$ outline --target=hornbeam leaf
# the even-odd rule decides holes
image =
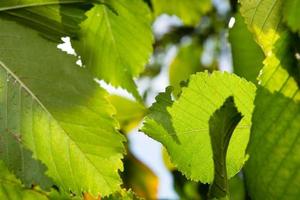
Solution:
[[[214,171],[213,168],[213,162],[211,144],[209,136],[209,130],[208,121],[211,116],[223,103],[227,97],[234,96],[236,105],[238,109],[244,116],[234,132],[228,148],[228,151],[226,160],[228,177],[234,176],[241,168],[246,160],[245,151],[248,141],[251,123],[251,116],[253,108],[253,102],[255,94],[255,86],[251,83],[244,80],[235,75],[221,72],[215,72],[210,75],[206,72],[192,75],[187,88],[183,88],[183,91],[177,102],[173,102],[171,98],[171,91],[168,89],[166,93],[161,94],[157,97],[157,101],[150,109],[150,114],[146,117],[144,125],[142,129],[146,134],[161,142],[166,148],[170,156],[172,163],[184,174],[189,178],[195,180],[205,183],[212,183]]]
[[[9,171],[2,161],[0,163],[0,199],[7,200],[33,200],[31,199],[38,200],[46,200],[48,199],[46,195],[34,190],[24,188],[19,180],[12,174]]]
[[[200,1],[196,0],[181,1],[175,0],[152,0],[152,3],[154,10],[155,15],[158,16],[165,13],[168,14],[173,15],[177,15],[182,20],[185,25],[191,25],[189,26],[197,25],[199,22],[202,16],[212,9],[212,4],[210,0],[204,0]]]
[[[137,99],[141,99],[136,88],[133,78],[142,72],[152,52],[153,35],[151,29],[151,12],[145,3],[141,0],[125,0],[111,1],[105,0],[103,4],[96,5],[89,11],[86,14],[88,18],[81,23],[81,30],[79,34],[80,41],[74,41],[73,43],[76,50],[80,55],[85,66],[97,77],[106,81],[114,86],[120,86],[133,94]]]
[[[232,51],[233,63],[234,73],[254,83],[257,83],[257,77],[259,72],[263,65],[262,63],[264,58],[264,54],[259,45],[255,42],[252,34],[248,31],[247,27],[240,14],[235,14],[235,22],[234,27],[229,30],[229,40],[231,44]],[[243,45],[241,45],[241,41],[243,41]]]
[[[263,87],[258,87],[257,94],[255,101],[255,107],[252,120],[251,136],[248,149],[248,153],[250,154],[250,158],[246,164],[245,169],[245,175],[251,199],[271,199],[294,200],[299,199],[300,175],[299,171],[300,133],[300,121],[300,104],[291,98],[285,96],[281,93],[276,91],[272,93]]]
[[[300,118],[299,111],[300,106],[298,102],[300,98],[299,85],[299,72],[297,66],[297,62],[293,52],[294,48],[297,44],[297,38],[287,33],[283,33],[274,46],[272,54],[268,56],[264,62],[265,65],[259,77],[261,87],[257,91],[257,95],[255,99],[255,107],[252,120],[251,136],[248,149],[250,157],[245,168],[246,179],[250,195],[254,199],[298,199],[299,195],[298,191],[300,178],[298,174],[299,162],[296,158],[299,152],[299,124],[298,122]]]
[[[240,0],[241,6],[241,13],[249,27],[255,34],[257,41],[262,48],[266,56],[266,58],[263,63],[265,65],[260,74],[259,83],[270,90],[271,92],[280,91],[287,97],[292,97],[296,99],[300,99],[299,93],[296,91],[300,82],[299,70],[295,61],[296,48],[299,43],[299,39],[288,32],[283,25],[283,16],[282,15],[283,11],[282,7],[284,0],[278,0],[274,1],[270,0],[256,0],[252,1]]]
[[[280,92],[287,97],[294,98],[292,99],[299,100],[300,98],[299,86],[300,80],[300,72],[297,66],[297,61],[295,57],[294,45],[299,45],[300,40],[292,35],[286,32],[284,32],[274,46],[274,49],[271,54],[268,55],[264,61],[264,66],[260,73],[259,80],[259,84],[267,89],[271,92],[275,92],[276,91]]]
[[[22,144],[33,152],[34,158],[42,161],[48,168],[46,173],[65,192],[71,191],[79,196],[83,192],[88,192],[95,196],[99,195],[104,196],[110,194],[118,190],[121,182],[118,171],[123,169],[121,159],[124,152],[123,144],[124,140],[123,136],[116,131],[116,121],[111,117],[113,109],[106,99],[106,92],[97,85],[88,71],[75,65],[76,58],[62,53],[56,48],[56,44],[39,36],[37,32],[5,19],[1,14],[0,22],[1,26],[0,39],[1,46],[0,51],[0,127],[2,132],[7,131],[11,132],[19,137]]]
[[[226,167],[226,157],[228,146],[234,130],[242,118],[242,116],[235,106],[234,101],[232,95],[225,100],[223,105],[210,117],[209,122],[209,133],[210,135],[213,154],[214,166],[214,178],[213,183],[210,188],[209,195],[211,198],[215,198],[219,199],[228,197],[229,193],[228,182]]]
[[[257,41],[261,46],[266,55],[273,49],[273,46],[280,37],[280,33],[283,29],[282,22],[282,8],[284,0],[239,0],[241,7],[240,11],[242,15],[245,19],[245,21],[251,31],[255,33]]]
[[[300,4],[300,0],[286,0],[284,4],[283,14],[284,20],[291,29],[292,31],[300,33],[300,23],[299,16]]]

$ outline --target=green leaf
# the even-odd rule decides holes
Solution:
[[[300,98],[300,94],[298,90],[298,86],[300,81],[300,72],[297,66],[297,61],[295,57],[294,46],[296,43],[296,47],[299,44],[300,40],[286,32],[281,34],[281,38],[275,43],[273,52],[264,60],[264,66],[259,77],[259,83],[266,88],[271,92],[279,91],[285,96],[299,100]]]
[[[231,44],[233,63],[234,73],[254,83],[257,83],[257,77],[261,68],[263,64],[262,63],[264,58],[264,54],[261,49],[255,41],[252,35],[248,30],[246,25],[243,19],[240,14],[235,14],[235,23],[233,28],[229,29],[229,40]],[[241,41],[243,42],[241,45]]]
[[[229,182],[229,198],[233,200],[245,200],[246,195],[245,188],[246,190],[244,183],[244,177],[243,177],[239,174],[237,174],[237,175],[230,179]]]
[[[79,30],[79,23],[85,19],[85,9],[82,8],[74,4],[80,2],[89,2],[86,0],[40,0],[36,1],[30,0],[6,0],[0,2],[0,11],[4,11],[10,15],[14,17],[13,19],[32,28],[41,32],[43,36],[56,41],[60,41],[60,38],[64,36],[76,37]]]
[[[299,16],[300,4],[300,0],[286,0],[284,4],[283,15],[284,20],[291,29],[292,31],[300,33],[300,23]]]
[[[281,91],[285,96],[289,97],[293,96],[297,99],[299,98],[299,94],[295,93],[300,82],[300,72],[295,58],[296,48],[299,44],[299,40],[297,36],[296,37],[290,34],[285,28],[282,23],[282,12],[283,14],[282,6],[283,0],[272,1],[268,0],[256,1],[247,1],[241,0],[241,13],[245,18],[246,23],[248,24],[250,29],[254,32],[258,42],[262,48],[266,56],[264,62],[264,67],[260,74],[259,83],[270,90],[272,92],[277,91]]]
[[[273,50],[273,46],[280,37],[280,33],[283,29],[282,22],[282,8],[284,0],[239,0],[241,7],[240,11],[242,15],[245,19],[245,21],[251,31],[255,34],[257,42],[258,42],[267,56]]]
[[[49,189],[54,183],[46,176],[44,174],[47,168],[43,164],[36,160],[32,158],[32,152],[26,149],[21,145],[19,141],[21,140],[20,135],[16,130],[4,130],[2,128],[0,144],[0,157],[7,167],[11,171],[19,178],[26,187],[30,188],[34,185],[40,185],[44,189]]]
[[[10,21],[4,19],[2,14],[0,21],[1,26],[0,41],[1,45],[0,54],[0,127],[2,132],[9,131],[18,134],[22,144],[33,152],[33,157],[40,160],[48,167],[47,174],[63,191],[67,192],[71,191],[79,195],[83,192],[89,192],[95,196],[101,193],[102,197],[118,190],[121,181],[117,170],[122,170],[122,159],[124,151],[123,143],[124,137],[116,131],[116,122],[112,119],[113,111],[112,107],[106,100],[106,92],[97,85],[88,71],[75,65],[76,58],[65,54],[57,49],[56,44],[42,38],[34,31]]]
[[[297,120],[299,119],[299,102],[300,97],[299,86],[299,68],[297,68],[297,62],[294,56],[294,46],[297,46],[297,38],[290,34],[284,32],[274,46],[273,52],[267,58],[264,62],[265,66],[263,69],[259,78],[261,86],[257,91],[257,95],[255,101],[255,108],[252,120],[251,138],[248,149],[250,154],[250,158],[246,166],[246,178],[250,196],[254,199],[262,199],[266,198],[277,199],[299,199],[299,194],[297,191],[299,186],[297,184],[300,180],[297,174],[299,163],[297,159],[294,159],[299,152],[298,143],[299,129]]]
[[[2,161],[0,163],[0,199],[7,200],[46,200],[48,199],[46,195],[38,191],[37,191],[30,189],[25,189],[22,185],[20,181],[12,174],[9,171]]]
[[[248,149],[250,156],[250,158],[245,167],[246,179],[250,195],[252,199],[289,199],[287,200],[299,199],[299,189],[300,185],[299,166],[300,164],[299,159],[300,146],[299,137],[300,123],[299,125],[300,115],[300,105],[292,99],[285,96],[279,92],[271,92],[261,87],[257,91],[257,95],[255,101],[255,109],[253,115],[252,122],[251,137]]]
[[[225,101],[223,105],[217,110],[212,115],[209,120],[209,133],[211,141],[213,155],[214,167],[214,179],[212,184],[210,188],[209,195],[212,198],[219,198],[217,199],[228,197],[229,193],[227,173],[226,166],[226,156],[229,143],[233,133],[236,127],[243,117],[241,113],[237,109],[235,106],[233,96],[229,96]]]
[[[158,16],[165,13],[168,14],[173,15],[177,15],[182,20],[185,25],[189,25],[193,26],[198,24],[202,16],[203,15],[212,9],[212,4],[210,0],[204,0],[200,1],[196,0],[181,1],[175,0],[152,0],[152,4],[154,9],[155,16]]]
[[[183,92],[177,101],[173,103],[170,96],[171,91],[167,90],[165,94],[161,94],[157,97],[157,101],[150,109],[150,114],[146,117],[144,125],[142,129],[146,134],[162,143],[166,148],[171,158],[173,164],[184,174],[190,179],[207,183],[212,183],[214,171],[213,168],[213,162],[211,144],[209,136],[209,132],[208,121],[211,116],[223,103],[227,97],[234,96],[236,103],[238,109],[244,116],[234,132],[228,149],[227,160],[227,172],[229,178],[235,175],[241,168],[246,160],[245,151],[248,141],[251,123],[251,117],[255,92],[255,86],[251,83],[244,80],[235,75],[221,72],[215,72],[210,75],[206,72],[197,74],[191,76],[189,84],[187,88],[183,88]],[[166,107],[171,105],[171,109]]]
[[[141,0],[119,0],[117,1],[105,1],[105,4],[94,5],[92,9],[86,13],[88,18],[81,24],[81,30],[79,36],[81,41],[74,41],[73,43],[76,50],[80,55],[85,66],[97,77],[106,81],[114,86],[120,86],[126,89],[134,95],[137,99],[141,100],[133,78],[139,75],[143,70],[152,52],[153,37],[151,29],[151,14],[147,5]]]
[[[202,50],[201,46],[199,45],[194,42],[191,43],[181,47],[178,52],[177,55],[171,63],[170,65],[169,74],[170,85],[174,87],[173,95],[178,96],[181,92],[181,84],[183,81],[187,81],[191,74],[204,70],[203,66],[202,66],[200,61]]]
[[[131,130],[137,126],[141,122],[147,111],[147,110],[144,105],[139,102],[133,101],[129,99],[120,96],[114,95],[110,95],[108,98],[111,104],[115,107],[116,111],[116,113],[115,117],[118,121],[120,125],[121,130],[126,133],[130,132]]]
[[[47,5],[66,4],[70,4],[82,2],[87,2],[87,0],[2,0],[0,3],[0,11],[7,10],[20,9],[18,8],[32,7],[43,6]]]

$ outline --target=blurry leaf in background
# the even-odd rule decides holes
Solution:
[[[229,180],[229,198],[233,200],[245,200],[245,195],[246,195],[244,182],[244,178],[239,175],[241,174],[237,174]]]
[[[127,98],[115,95],[109,95],[108,98],[111,104],[115,107],[116,111],[116,113],[115,117],[118,121],[120,124],[121,131],[125,133],[129,133],[133,128],[137,127],[145,115],[147,111],[146,107],[142,104],[139,102],[128,99]]]
[[[245,116],[235,130],[228,148],[227,161],[227,170],[229,178],[235,175],[241,168],[246,160],[245,151],[248,141],[251,123],[251,116],[253,108],[253,102],[255,94],[255,86],[251,83],[235,75],[221,72],[214,72],[211,74],[205,73],[192,74],[188,87],[184,88],[182,93],[178,100],[173,103],[171,99],[171,91],[159,94],[156,99],[156,103],[151,106],[150,113],[146,118],[142,129],[146,134],[162,143],[167,149],[173,164],[184,174],[190,179],[207,183],[211,183],[213,179],[213,164],[212,153],[209,135],[208,121],[210,117],[223,103],[228,96],[234,96],[238,110]],[[172,120],[171,127],[167,124]],[[190,159],[183,159],[188,157]]]
[[[15,17],[13,19],[19,22],[37,30],[45,37],[56,41],[60,41],[60,38],[64,36],[77,37],[77,34],[80,28],[79,23],[85,19],[85,12],[90,7],[79,7],[73,3],[83,2],[88,3],[88,0],[51,0],[53,1],[45,0],[34,1],[32,0],[6,0],[0,2],[0,10],[4,11],[10,15]],[[62,5],[58,4],[62,3]]]
[[[200,71],[203,71],[204,69],[201,64],[201,59],[202,47],[198,44],[195,42],[191,42],[191,43],[184,45],[180,47],[176,56],[173,60],[170,65],[169,72],[169,78],[170,84],[174,89],[173,93],[175,97],[179,97],[178,96],[181,92],[181,87],[180,83],[183,81],[187,81],[189,79],[190,75]]]
[[[122,173],[123,183],[126,189],[131,189],[140,197],[147,199],[157,199],[158,191],[158,185],[159,181],[157,176],[144,164],[140,161],[135,158],[132,154],[128,154],[124,160],[123,159],[124,165],[124,172]]]
[[[152,49],[153,37],[151,27],[151,12],[146,3],[141,0],[129,0],[109,1],[105,0],[103,4],[95,4],[93,8],[85,14],[89,17],[81,23],[81,30],[79,34],[80,41],[73,41],[74,47],[81,57],[84,65],[97,77],[106,81],[114,86],[120,86],[132,93],[137,100],[142,100],[137,90],[133,77],[137,76],[142,72],[152,53]]]
[[[285,0],[284,4],[283,15],[284,20],[291,29],[293,32],[297,32],[300,33],[299,13],[300,9],[300,0]]]
[[[241,113],[237,109],[236,105],[235,105],[233,96],[229,96],[225,101],[221,107],[213,113],[209,120],[209,133],[211,141],[212,150],[214,165],[214,178],[213,182],[210,187],[209,193],[209,197],[213,199],[215,198],[220,199],[225,198],[229,196],[229,191],[227,171],[226,158],[228,148],[231,138],[236,127],[243,117]]]
[[[101,200],[143,200],[143,199],[138,197],[133,191],[129,190],[122,189],[121,191],[120,189],[120,191],[113,194],[108,197],[101,198]]]
[[[198,24],[199,23],[202,16],[203,15],[212,9],[212,4],[211,0],[200,0],[202,1],[196,0],[152,0],[153,9],[154,9],[155,16],[158,16],[165,13],[165,14],[174,15],[178,16],[183,22],[186,25],[193,26]]]
[[[41,193],[41,192],[30,189],[25,189],[20,181],[12,174],[9,171],[1,160],[0,165],[0,199],[7,200],[46,200],[48,199],[46,195],[46,194]]]
[[[199,183],[189,180],[177,170],[173,170],[172,173],[174,180],[174,187],[181,200],[192,200],[190,199],[197,200],[202,200],[206,199],[208,190],[208,184],[203,184]]]
[[[169,155],[165,147],[162,147],[162,155],[164,163],[166,167],[169,171],[172,171],[176,169],[176,168],[173,163],[172,163]]]
[[[231,46],[233,62],[234,73],[240,76],[245,78],[249,81],[252,81],[253,83],[257,83],[257,77],[259,72],[263,65],[262,63],[264,58],[264,54],[259,45],[255,42],[253,34],[249,31],[243,19],[240,14],[235,14],[235,23],[233,28],[229,29],[229,39]]]

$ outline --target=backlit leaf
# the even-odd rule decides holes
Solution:
[[[65,192],[71,191],[79,196],[83,192],[88,192],[96,196],[100,193],[102,197],[118,190],[121,183],[118,171],[123,169],[121,159],[124,152],[123,143],[124,139],[116,130],[116,122],[112,119],[113,111],[112,107],[106,100],[106,92],[97,85],[88,71],[75,65],[76,58],[63,53],[56,48],[56,44],[42,38],[34,31],[11,21],[5,20],[1,15],[0,22],[1,26],[0,39],[1,46],[0,51],[0,116],[0,127],[2,132],[9,131],[17,135],[24,146],[32,151],[34,158],[41,160],[48,168],[46,174]]]
[[[151,28],[151,14],[147,5],[141,0],[125,0],[111,1],[105,0],[103,4],[96,5],[89,11],[86,14],[88,18],[81,24],[81,30],[79,36],[81,41],[74,41],[73,43],[76,50],[81,56],[84,65],[96,76],[115,86],[120,86],[126,89],[133,94],[136,98],[140,100],[140,98],[133,78],[143,72],[145,65],[148,61],[152,52],[152,48],[153,38]]]
[[[251,117],[255,92],[255,85],[240,78],[235,75],[221,72],[215,72],[210,75],[206,72],[197,74],[191,76],[188,87],[184,88],[182,93],[177,102],[172,102],[170,89],[157,96],[157,101],[150,109],[150,113],[146,118],[144,125],[142,129],[146,134],[162,143],[166,148],[171,158],[172,163],[184,174],[190,179],[200,181],[204,183],[212,183],[214,173],[211,144],[209,134],[209,130],[208,121],[211,116],[223,103],[227,97],[234,96],[236,105],[238,109],[244,116],[234,132],[228,148],[227,161],[227,172],[229,178],[235,175],[241,168],[246,160],[245,151],[248,141],[251,123]]]

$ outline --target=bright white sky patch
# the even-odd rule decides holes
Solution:
[[[233,28],[233,27],[235,23],[235,18],[233,17],[231,17],[228,24],[228,28],[231,28],[229,29]]]

